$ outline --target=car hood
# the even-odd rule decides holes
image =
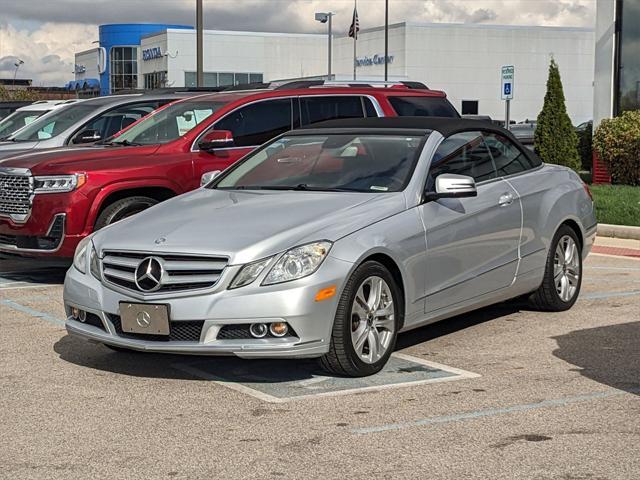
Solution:
[[[304,243],[320,240],[334,241],[380,220],[403,211],[407,207],[403,193],[367,193],[280,191],[225,191],[201,188],[163,203],[99,231],[94,238],[94,243],[101,255],[104,250],[127,250],[154,253],[181,253],[228,256],[231,264],[241,264],[267,257]]]
[[[0,142],[0,159],[6,158],[12,156],[22,153],[32,151],[36,146],[38,142]]]
[[[93,163],[98,168],[103,166],[103,160],[111,160],[115,157],[128,157],[132,155],[147,155],[152,154],[158,149],[158,145],[124,147],[97,145],[81,147],[66,147],[38,150],[32,150],[25,153],[15,153],[7,158],[0,158],[0,167],[27,168],[35,175],[60,174],[72,173],[72,171],[91,171]]]

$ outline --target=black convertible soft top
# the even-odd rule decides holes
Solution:
[[[317,123],[301,127],[301,130],[352,129],[420,130],[425,132],[436,131],[446,137],[452,134],[466,131],[481,130],[495,132],[515,140],[510,132],[488,121],[471,119],[439,117],[404,117],[375,117],[331,120]]]

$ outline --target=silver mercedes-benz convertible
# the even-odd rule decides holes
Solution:
[[[65,281],[64,298],[69,333],[121,350],[240,356],[244,358],[286,358],[319,357],[322,366],[337,375],[364,376],[380,371],[393,351],[398,333],[498,302],[527,295],[534,309],[550,311],[568,310],[577,300],[582,280],[582,262],[590,250],[597,230],[593,206],[588,189],[571,169],[544,164],[507,131],[476,119],[398,118],[343,120],[284,134],[260,148],[220,174],[214,171],[204,177],[204,187],[163,203],[94,233],[79,245]]]

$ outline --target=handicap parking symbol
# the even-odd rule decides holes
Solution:
[[[504,95],[511,95],[511,92],[512,88],[511,83],[504,83]]]

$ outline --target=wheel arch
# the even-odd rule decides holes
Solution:
[[[161,202],[178,195],[179,193],[169,185],[143,185],[115,184],[111,188],[102,190],[94,200],[86,224],[86,229],[88,232],[92,231],[96,221],[102,211],[110,205],[122,199],[134,196],[146,196],[157,200]]]
[[[371,252],[363,258],[356,264],[354,269],[368,261],[374,261],[381,264],[388,269],[401,292],[402,298],[402,307],[400,317],[399,325],[398,329],[400,330],[404,327],[406,307],[407,300],[406,295],[405,284],[402,272],[397,262],[389,255],[383,252]]]

